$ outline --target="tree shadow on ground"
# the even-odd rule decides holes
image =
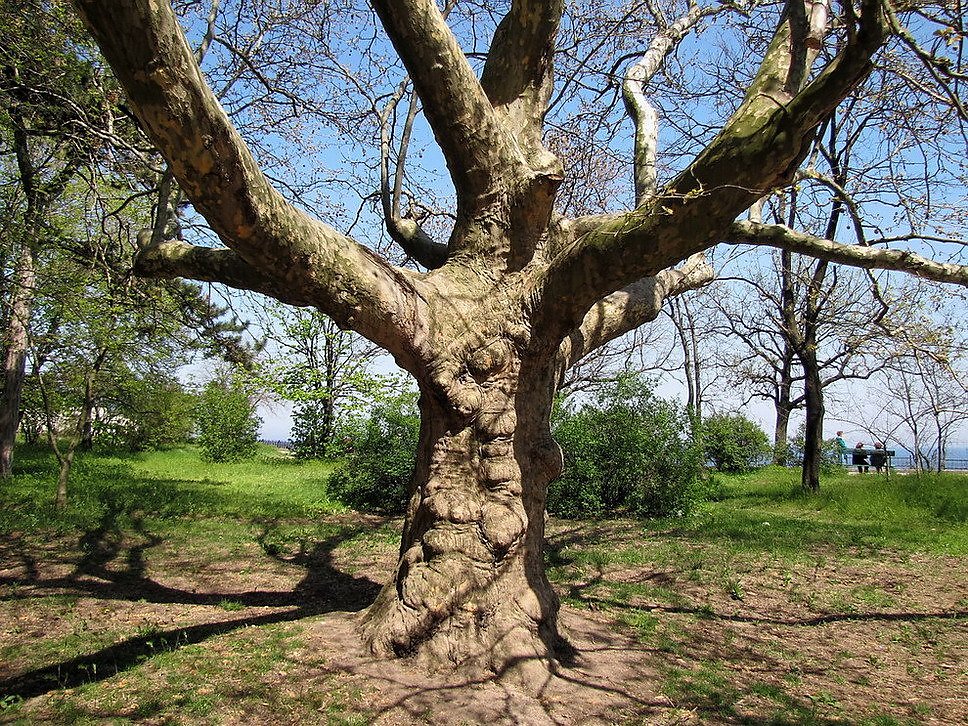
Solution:
[[[304,542],[295,557],[282,557],[264,541],[275,522],[262,521],[262,531],[256,538],[266,555],[280,562],[305,569],[302,579],[289,591],[253,590],[242,592],[195,592],[159,583],[147,575],[146,553],[164,542],[164,538],[148,530],[143,519],[116,499],[108,498],[98,525],[82,533],[77,544],[81,554],[69,575],[42,578],[37,560],[20,541],[9,541],[3,549],[19,560],[20,574],[0,577],[0,584],[13,586],[13,594],[0,597],[0,601],[36,597],[39,591],[62,595],[163,604],[223,606],[227,602],[244,607],[288,608],[283,611],[139,634],[91,653],[13,676],[0,682],[0,696],[23,700],[58,689],[104,680],[133,667],[160,652],[176,650],[242,628],[294,621],[332,611],[354,611],[364,609],[375,597],[381,586],[369,578],[350,575],[336,567],[333,552],[341,544],[371,529],[371,524],[342,524],[333,534],[310,544]],[[120,527],[122,519],[141,540],[132,545],[130,534]]]
[[[558,583],[559,594],[580,611],[601,612],[612,624],[623,620],[630,625],[616,628],[614,634],[598,634],[593,643],[578,644],[582,661],[592,657],[623,660],[625,649],[650,662],[656,673],[654,681],[663,681],[679,706],[700,717],[700,722],[824,726],[851,722],[780,677],[792,668],[782,649],[776,646],[785,637],[800,638],[806,631],[845,633],[844,629],[825,631],[823,627],[844,624],[856,632],[877,633],[879,627],[915,623],[949,623],[953,627],[968,620],[968,609],[925,602],[926,607],[807,613],[775,611],[738,611],[731,600],[720,603],[683,594],[676,586],[689,583],[692,565],[688,560],[657,568],[637,561],[633,564],[592,557],[576,558],[580,548],[590,542],[619,541],[621,533],[635,529],[627,525],[585,523],[558,531],[549,537],[545,561],[553,568],[579,567],[580,573]],[[667,603],[656,602],[655,597],[671,597],[666,592],[636,597],[609,594],[609,586],[647,583],[679,595]],[[869,664],[863,659],[838,665],[837,677],[861,688],[868,686]],[[828,679],[832,664],[823,661],[812,664],[797,664],[799,677],[815,678],[814,683]],[[581,663],[578,668],[559,668],[557,677],[594,687],[592,679],[583,678]],[[637,703],[630,698],[635,715],[650,719],[656,703]],[[736,704],[758,702],[768,715],[744,712]],[[643,622],[643,629],[635,636],[636,622]],[[666,616],[685,616],[670,621]],[[877,709],[877,701],[868,706]]]

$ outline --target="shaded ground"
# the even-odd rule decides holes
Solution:
[[[355,613],[370,602],[393,565],[399,523],[374,518],[334,517],[322,524],[266,522],[254,525],[190,519],[177,526],[143,521],[121,533],[109,519],[82,537],[42,539],[15,533],[0,540],[0,722],[285,723],[703,724],[968,723],[968,569],[960,558],[876,550],[813,549],[794,556],[730,550],[666,533],[651,538],[636,523],[552,524],[548,559],[550,572],[563,598],[562,628],[577,651],[576,660],[534,689],[536,696],[494,682],[474,683],[419,671],[405,662],[374,661],[361,653],[354,631]]]

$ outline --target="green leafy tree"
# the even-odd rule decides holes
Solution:
[[[299,458],[323,458],[333,455],[339,448],[334,440],[341,417],[353,417],[387,385],[388,377],[374,374],[371,369],[380,350],[355,333],[340,329],[332,319],[317,310],[294,308],[269,304],[263,312],[265,330],[268,341],[267,353],[254,369],[253,374],[260,387],[283,399],[294,403],[291,439],[295,455]]]
[[[206,459],[215,462],[241,461],[255,457],[258,446],[258,432],[261,421],[256,414],[256,408],[249,395],[234,377],[215,379],[206,384],[199,395],[195,411],[198,442]]]
[[[165,449],[190,441],[194,426],[196,397],[186,390],[177,378],[164,372],[149,372],[142,375],[126,369],[114,374],[99,402],[99,416],[95,423],[95,441],[103,441],[105,445],[134,451]]]
[[[772,451],[766,434],[759,425],[740,412],[712,415],[702,422],[701,428],[703,445],[706,457],[713,462],[718,470],[733,473],[749,471],[760,465]]]
[[[60,219],[67,197],[76,196],[78,182],[96,183],[102,172],[126,159],[137,128],[117,107],[120,94],[111,76],[100,67],[91,41],[67,5],[56,0],[2,0],[0,8],[0,94],[0,170],[7,197],[0,213],[7,281],[2,290],[2,331],[0,347],[3,369],[0,385],[0,476],[10,476],[26,368],[30,328],[39,281],[38,274],[45,266],[44,256],[63,243],[63,226]]]

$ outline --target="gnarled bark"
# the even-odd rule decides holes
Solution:
[[[561,452],[551,437],[548,426],[554,387],[552,366],[520,359],[511,341],[499,338],[472,353],[460,395],[443,399],[430,388],[421,386],[421,437],[413,491],[402,540],[400,560],[393,577],[366,614],[362,626],[365,640],[375,652],[390,655],[421,655],[435,665],[446,664],[472,672],[544,668],[555,655],[557,599],[543,571],[544,508],[547,485],[561,472]]]

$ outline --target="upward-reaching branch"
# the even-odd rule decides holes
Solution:
[[[641,205],[657,191],[657,165],[658,115],[645,92],[647,84],[661,68],[664,60],[697,24],[704,17],[719,10],[692,5],[686,14],[658,32],[641,58],[627,69],[623,83],[623,96],[627,111],[635,126],[634,153],[633,165],[636,203]]]
[[[651,276],[690,255],[712,246],[737,216],[752,205],[766,191],[791,177],[807,152],[814,130],[871,69],[871,57],[881,46],[888,31],[880,0],[862,0],[862,12],[839,53],[816,78],[798,91],[815,44],[811,18],[803,11],[785,13],[743,103],[703,152],[657,196],[632,212],[608,216],[561,252],[547,273],[543,297],[555,301],[555,316],[565,324],[572,322],[561,315],[560,299],[567,297],[573,307],[571,315],[581,315],[600,298],[642,277]],[[574,227],[590,229],[581,219]],[[557,323],[549,318],[547,324],[552,330]],[[805,0],[789,0],[790,6]],[[567,328],[554,331],[566,334]]]
[[[492,104],[506,115],[508,124],[532,167],[539,170],[557,166],[557,162],[545,151],[542,141],[542,122],[552,93],[554,42],[564,7],[563,0],[514,0],[509,11],[496,30],[480,82]]]
[[[558,352],[559,377],[589,353],[605,345],[609,342],[657,318],[665,301],[689,290],[697,289],[711,282],[715,276],[714,270],[702,254],[692,257],[679,267],[662,271],[658,275],[638,281],[596,303],[586,314],[582,322],[563,341]]]
[[[417,111],[417,99],[414,92],[406,93],[410,83],[404,82],[399,87],[379,115],[381,127],[381,182],[380,195],[386,228],[391,237],[404,251],[411,258],[428,269],[434,269],[443,265],[447,260],[449,249],[447,245],[436,242],[422,229],[416,220],[401,215],[400,204],[405,160],[413,125]],[[409,96],[409,106],[403,129],[392,188],[390,181],[390,171],[392,128],[398,105],[405,95]]]
[[[424,111],[445,157],[458,197],[458,216],[466,218],[476,215],[506,190],[508,180],[524,179],[531,173],[507,128],[488,99],[478,79],[434,0],[373,0],[373,5],[404,64],[424,105]]]
[[[401,321],[412,320],[418,300],[406,275],[388,265],[366,248],[292,207],[270,184],[207,85],[169,3],[152,0],[76,0],[77,7],[113,69],[144,129],[165,157],[173,173],[191,201],[225,243],[233,249],[248,268],[268,278],[268,287],[287,288],[300,298],[311,301],[344,325],[350,325],[406,360],[412,359],[412,331],[404,334]],[[180,266],[170,274],[191,276],[191,270]],[[181,255],[182,266],[190,257]],[[156,275],[165,272],[156,266]]]

